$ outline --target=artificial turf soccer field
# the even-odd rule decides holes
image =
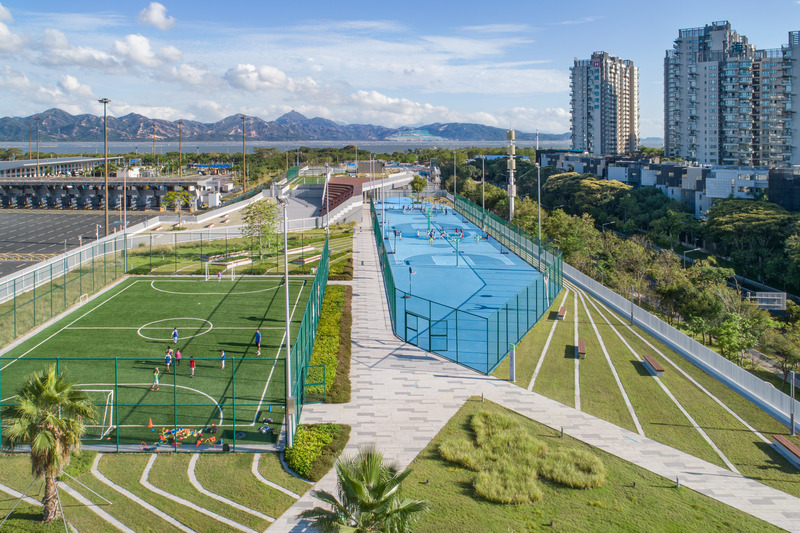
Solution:
[[[236,440],[236,444],[274,444],[283,421],[285,397],[285,291],[282,278],[242,278],[237,280],[205,281],[201,278],[130,278],[82,306],[0,357],[0,396],[3,404],[13,403],[16,390],[27,376],[43,369],[58,358],[58,366],[79,389],[86,390],[98,408],[99,422],[88,429],[85,444],[119,445],[125,449],[158,443],[162,428],[195,431],[216,424],[220,428],[213,445],[223,439],[233,446],[235,433],[245,432],[245,438]],[[313,281],[312,277],[289,279],[289,297],[292,343],[300,325]],[[168,347],[182,351],[181,365],[166,373],[165,354]],[[183,448],[200,449],[214,448],[211,443],[195,446],[200,437],[192,435],[180,441]],[[264,418],[272,418],[272,433],[263,434],[258,431]],[[155,366],[160,369],[160,390],[151,391]],[[256,327],[262,332],[261,357],[256,354],[255,339]],[[190,356],[196,358],[195,378],[190,377]],[[225,369],[221,368],[220,351],[226,351]],[[178,329],[178,343],[172,341],[173,327]]]

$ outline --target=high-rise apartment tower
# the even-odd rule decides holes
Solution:
[[[596,154],[614,154],[634,152],[637,148],[639,137],[639,100],[638,87],[639,73],[632,61],[611,56],[605,52],[594,52],[589,60],[575,60],[571,70],[571,135],[573,148]]]
[[[789,32],[789,44],[777,49],[761,50],[750,44],[747,38],[732,30],[729,21],[719,21],[700,27],[680,30],[672,49],[667,51],[664,64],[664,122],[665,156],[678,157],[701,163],[746,166],[782,166],[800,163],[797,129],[793,125],[793,103],[798,105],[796,73],[793,64],[800,53],[800,32]]]

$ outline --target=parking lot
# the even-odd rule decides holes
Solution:
[[[95,211],[12,210],[0,210],[0,278],[58,254],[105,235],[104,224],[104,213]],[[139,211],[127,214],[128,225],[131,226],[158,214]],[[120,212],[111,211],[109,215],[109,224],[112,231],[122,228]]]

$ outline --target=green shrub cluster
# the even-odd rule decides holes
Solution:
[[[324,392],[323,385],[307,387],[306,394],[313,396],[322,396],[323,392],[327,394],[333,384],[337,374],[338,359],[340,341],[342,312],[345,302],[345,287],[340,285],[328,285],[324,297],[310,364],[309,374],[307,379],[309,383],[323,383],[323,368],[313,365],[324,365]]]
[[[345,425],[331,424],[300,425],[295,433],[293,447],[287,447],[285,451],[285,458],[290,468],[301,476],[314,481],[318,481],[330,470],[349,439],[350,427]]]
[[[352,256],[343,261],[338,261],[331,263],[328,280],[353,280],[353,261]],[[349,254],[352,252],[346,252]]]
[[[353,289],[349,286],[345,286],[345,300],[340,319],[340,329],[339,343],[337,353],[337,365],[336,374],[328,392],[326,396],[326,402],[331,403],[346,403],[350,401],[351,397],[350,367],[351,361],[352,296]]]
[[[471,426],[474,433],[474,441],[465,437],[460,437],[443,442],[438,449],[444,459],[479,473],[474,480],[474,487],[477,494],[488,501],[506,504],[523,504],[540,501],[544,494],[537,478],[543,478],[569,487],[585,489],[601,486],[605,480],[605,467],[598,457],[588,452],[563,448],[551,450],[541,441],[523,430],[522,426],[508,415],[491,415],[483,410],[472,417]]]

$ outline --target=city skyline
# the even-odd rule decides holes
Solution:
[[[133,112],[168,120],[187,119],[212,122],[239,112],[272,120],[291,110],[344,123],[367,123],[392,127],[439,122],[472,122],[503,128],[562,134],[570,129],[569,69],[575,57],[587,57],[596,50],[632,60],[640,70],[640,137],[663,136],[663,58],[678,30],[728,19],[734,29],[764,48],[779,48],[793,28],[775,23],[776,8],[785,11],[787,21],[800,11],[800,1],[769,2],[759,11],[736,5],[720,7],[674,2],[667,10],[621,1],[600,4],[585,2],[537,6],[514,0],[495,11],[471,0],[453,7],[415,2],[393,7],[359,1],[340,6],[311,1],[300,14],[288,6],[229,1],[223,6],[206,2],[140,2],[111,6],[94,0],[65,4],[42,0],[32,9],[29,3],[10,1],[0,3],[0,85],[4,92],[0,116],[26,116],[55,106],[71,113],[102,114],[97,98],[110,97],[109,114],[119,116]]]

